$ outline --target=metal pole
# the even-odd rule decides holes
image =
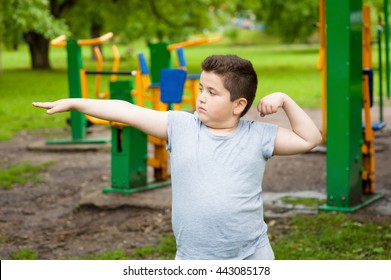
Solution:
[[[327,203],[320,208],[324,210],[350,212],[355,210],[362,201],[361,177],[362,157],[361,153],[362,133],[361,113],[362,109],[362,55],[361,51],[362,41],[362,0],[357,0],[326,0],[327,48],[327,112],[331,112],[327,116],[327,176],[326,180],[327,190]]]
[[[171,53],[168,49],[169,42],[160,42],[156,43],[149,43],[148,46],[150,50],[150,57],[151,79],[152,83],[159,83],[160,81],[160,73],[161,69],[166,68],[171,68]]]
[[[70,98],[82,98],[81,90],[81,86],[80,71],[82,68],[82,60],[81,49],[76,40],[68,40],[67,43],[68,76],[69,92]],[[72,140],[77,142],[80,141],[86,137],[86,120],[85,115],[77,111],[71,111],[71,120]]]
[[[378,57],[379,63],[378,61],[379,67],[378,65],[379,79],[379,112],[380,122],[383,122],[383,81],[382,77],[383,75],[382,70],[383,72],[382,61],[382,31],[381,20],[379,16],[379,21],[377,29],[377,33],[378,53]]]

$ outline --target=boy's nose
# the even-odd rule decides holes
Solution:
[[[202,92],[199,92],[198,97],[198,98],[201,103],[205,103],[206,99],[205,100],[205,96],[206,95],[202,94]]]

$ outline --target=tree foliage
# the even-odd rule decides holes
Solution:
[[[86,38],[95,37],[110,31],[115,33],[116,37],[128,42],[142,38],[148,41],[157,40],[182,41],[192,34],[213,30],[221,30],[230,24],[231,17],[243,17],[243,15],[256,15],[256,21],[263,24],[267,33],[280,37],[284,43],[305,42],[317,29],[313,27],[318,21],[318,10],[319,0],[303,0],[299,1],[287,0],[195,0],[191,1],[185,0],[105,0],[92,2],[88,0],[0,0],[0,42],[7,47],[15,48],[23,39],[29,44],[34,68],[51,67],[47,61],[34,61],[34,57],[42,57],[48,59],[48,48],[49,40],[61,34],[65,34],[74,38]],[[374,7],[381,9],[383,0],[364,0],[363,3],[371,3]]]
[[[47,39],[51,39],[60,34],[68,33],[68,28],[63,19],[59,19],[54,17],[50,10],[49,1],[47,0],[9,0],[7,1],[1,1],[0,12],[0,24],[1,28],[0,39],[7,46],[13,46],[19,43],[23,34],[30,32],[35,32],[40,34]]]
[[[197,32],[210,26],[210,22],[207,11],[211,3],[220,1],[200,0],[189,1],[185,0],[168,1],[166,0],[122,0],[100,1],[91,6],[91,1],[85,0],[79,0],[77,5],[71,9],[64,15],[68,22],[70,29],[75,36],[87,37],[91,35],[91,30],[93,26],[101,26],[102,32],[112,31],[116,34],[122,36],[125,40],[130,41],[140,38],[162,40],[174,40],[178,38],[183,38],[193,33]]]
[[[283,42],[287,43],[300,42],[306,42],[309,36],[317,30],[314,27],[318,20],[318,13],[319,1],[311,0],[292,1],[280,0],[260,0],[260,10],[257,10],[257,13],[265,25],[265,29],[267,33],[275,35],[281,38]]]

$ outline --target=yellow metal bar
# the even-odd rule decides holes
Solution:
[[[147,163],[150,167],[151,166],[155,168],[160,168],[161,166],[161,162],[158,160],[154,158],[149,158],[147,159]]]
[[[363,146],[362,144],[363,170],[362,175],[361,175],[363,183],[364,193],[370,194],[375,192],[375,157],[374,140],[374,136],[371,119],[370,108],[369,80],[367,75],[363,75],[363,99],[364,119],[365,127],[363,135],[364,141]]]
[[[363,98],[364,118],[365,127],[364,134],[364,140],[367,141],[373,141],[374,139],[371,120],[370,103],[369,82],[368,76],[364,74],[363,79]]]
[[[97,60],[97,64],[96,69],[97,71],[101,71],[103,68],[103,57],[101,53],[100,49],[97,45],[93,48],[94,54]],[[96,74],[95,77],[95,95],[97,98],[101,98],[100,94],[101,78],[101,74]]]
[[[112,38],[113,37],[113,33],[111,32],[109,32],[97,38],[87,39],[82,39],[78,40],[78,45],[82,46],[87,45],[97,45],[102,43]],[[62,47],[66,46],[66,37],[65,35],[61,35],[55,38],[50,41],[50,44],[55,47]]]
[[[117,45],[112,45],[112,51],[114,56],[114,60],[112,70],[114,72],[118,71],[119,67],[120,59],[120,55],[117,47],[115,46]],[[112,75],[111,76],[111,81],[115,81],[117,80],[117,76],[118,75],[114,74]]]
[[[201,38],[193,40],[187,41],[171,44],[167,46],[167,50],[171,51],[174,50],[179,47],[188,47],[195,46],[208,43],[212,43],[220,41],[223,38],[219,37],[215,37],[213,38]]]
[[[136,76],[135,74],[136,84],[136,90],[134,94],[136,98],[137,102],[137,105],[144,107],[143,89],[142,78],[142,74],[140,70],[136,70]]]
[[[325,0],[320,0],[319,5],[319,22],[320,44],[320,48],[318,62],[318,69],[321,70],[321,97],[322,119],[322,135],[323,143],[326,144],[327,132],[327,71],[326,58],[327,54],[326,49],[326,5]]]
[[[66,45],[66,37],[65,35],[61,35],[55,38],[50,41],[50,44],[55,47],[65,47]]]
[[[90,39],[84,39],[78,40],[78,45],[82,46],[87,45],[97,45],[102,43],[112,38],[113,37],[113,33],[111,32],[109,32],[99,37]]]
[[[85,69],[81,69],[80,72],[81,84],[82,94],[82,98],[88,98],[88,87],[86,71]]]
[[[88,120],[92,123],[98,125],[108,125],[112,126],[121,127],[128,126],[127,124],[119,122],[114,122],[102,119],[97,118],[92,116],[86,115],[85,115],[87,119]]]
[[[362,9],[363,32],[362,37],[362,55],[363,69],[371,69],[372,67],[372,55],[371,34],[371,22],[370,11],[370,7],[364,5]]]

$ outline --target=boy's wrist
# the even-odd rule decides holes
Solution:
[[[287,101],[289,98],[290,97],[286,94],[282,92],[279,92],[279,94],[281,98],[281,106],[284,110],[285,108],[285,104],[286,106]]]

